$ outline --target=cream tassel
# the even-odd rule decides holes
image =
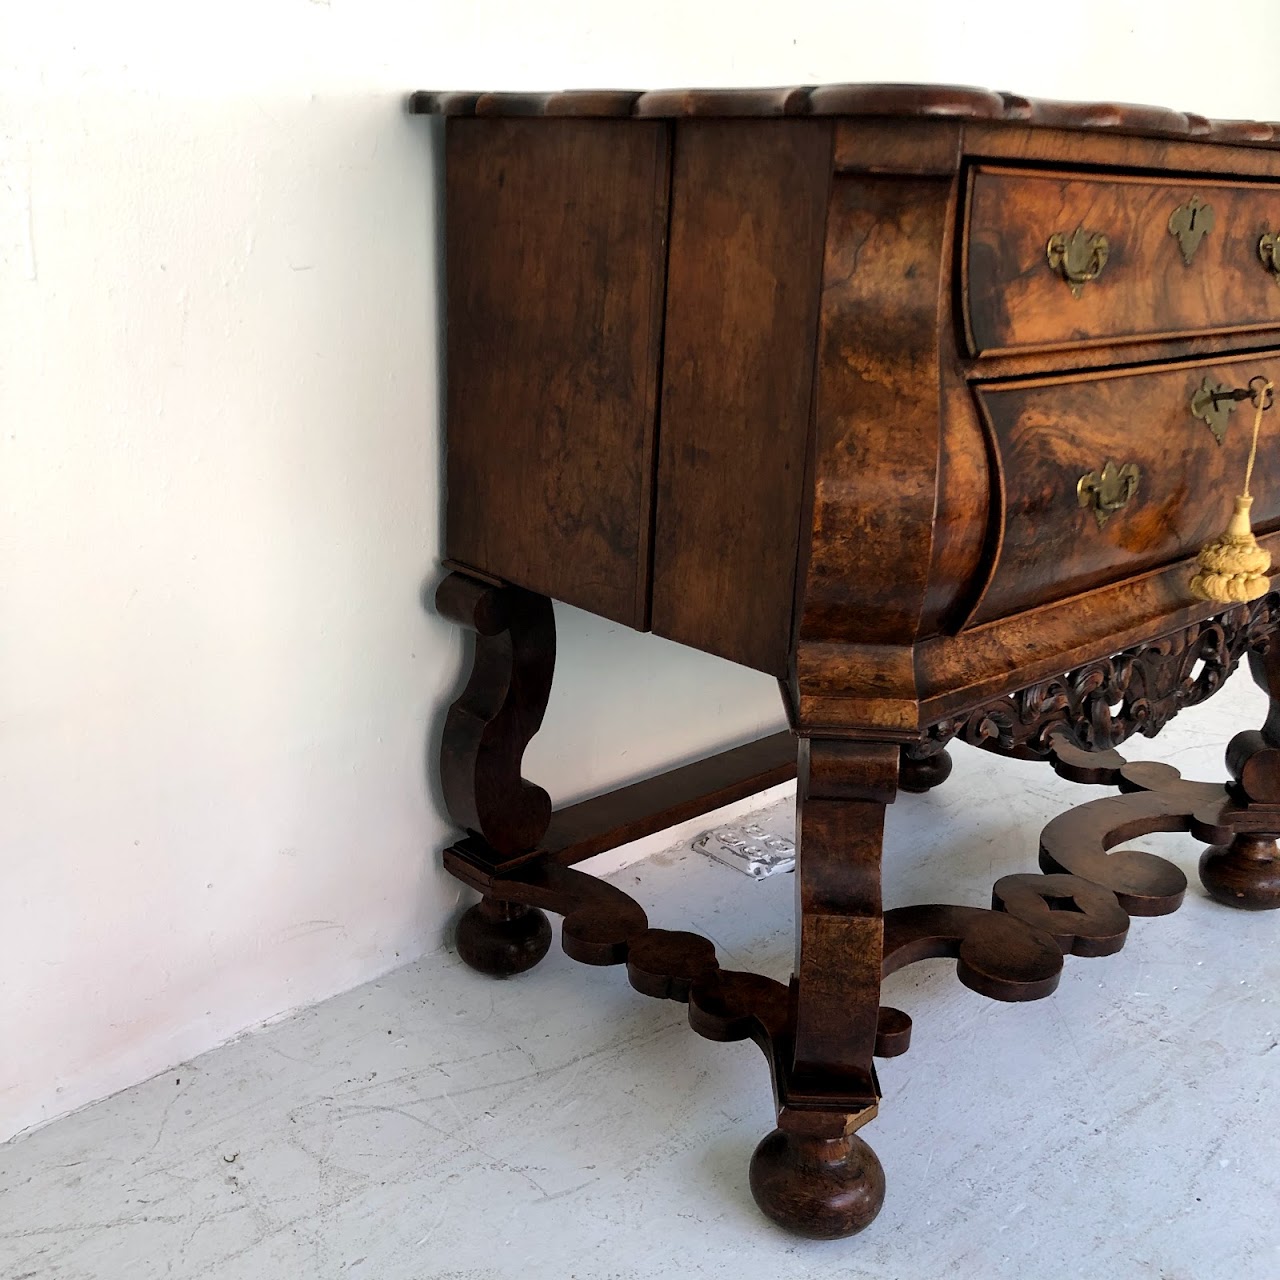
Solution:
[[[1258,544],[1251,527],[1249,514],[1253,499],[1249,491],[1257,450],[1261,419],[1274,385],[1268,381],[1258,396],[1250,453],[1247,464],[1244,491],[1235,498],[1234,510],[1226,531],[1218,538],[1204,546],[1197,558],[1198,570],[1190,584],[1190,591],[1197,598],[1218,603],[1239,603],[1254,600],[1266,594],[1271,586],[1267,574],[1271,564],[1271,555]]]

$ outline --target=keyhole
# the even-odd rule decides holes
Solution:
[[[1194,231],[1195,230],[1198,207],[1192,204],[1190,214],[1191,212],[1189,230]]]

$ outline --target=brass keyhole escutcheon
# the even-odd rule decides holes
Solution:
[[[1212,206],[1203,202],[1194,194],[1188,202],[1176,208],[1170,216],[1167,230],[1176,238],[1185,264],[1189,266],[1205,235],[1214,228],[1215,218]]]
[[[1216,384],[1206,375],[1198,389],[1193,393],[1190,405],[1193,416],[1205,422],[1213,433],[1219,445],[1223,443],[1229,415],[1235,404],[1248,399],[1263,409],[1270,408],[1274,398],[1273,388],[1264,375],[1255,375],[1245,387],[1232,387],[1226,384]]]
[[[1261,236],[1258,245],[1258,255],[1264,265],[1278,284],[1280,284],[1280,232],[1267,232]]]
[[[1141,474],[1136,464],[1127,463],[1120,466],[1108,458],[1100,472],[1093,471],[1081,476],[1077,484],[1077,496],[1080,507],[1093,510],[1099,530],[1103,527],[1112,514],[1126,506],[1137,490]]]
[[[1096,279],[1101,273],[1109,258],[1109,242],[1105,234],[1088,232],[1080,225],[1072,233],[1057,232],[1049,237],[1046,253],[1049,266],[1068,283],[1075,297],[1080,297],[1084,284]]]
[[[1228,394],[1232,390],[1228,385],[1215,383],[1206,376],[1201,385],[1193,394],[1190,405],[1192,415],[1207,424],[1219,446],[1223,444],[1230,414],[1234,407],[1235,400]]]

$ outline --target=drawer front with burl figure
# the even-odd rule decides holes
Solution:
[[[1106,345],[1131,340],[1280,329],[1280,188],[1277,183],[1017,169],[978,164],[969,170],[961,268],[966,288],[965,335],[971,355]]]
[[[1222,528],[1225,496],[1238,489],[1250,448],[1252,405],[1230,398],[1237,388],[1246,392],[1251,379],[1280,381],[1280,351],[1269,352],[1087,375],[1070,374],[975,386],[974,391],[993,460],[993,499],[997,548],[986,589],[970,621],[984,622],[1126,578],[1193,554]],[[1254,524],[1262,530],[1280,521],[1280,456],[1264,448],[1256,462]]]

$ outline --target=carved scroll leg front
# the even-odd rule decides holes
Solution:
[[[1222,814],[1224,829],[1200,822],[1193,826],[1193,834],[1223,842],[1206,849],[1200,861],[1200,879],[1211,896],[1225,905],[1252,910],[1280,909],[1280,848],[1276,845],[1280,830],[1280,641],[1273,632],[1249,657],[1252,678],[1270,697],[1270,712],[1263,729],[1239,733],[1227,747],[1227,767],[1234,781],[1232,804],[1224,807]]]
[[[883,941],[880,866],[885,806],[895,797],[900,753],[897,746],[802,738],[799,767],[797,894],[797,954],[790,999],[790,1052],[782,1051],[777,1059],[778,1127],[761,1142],[751,1160],[751,1189],[761,1211],[791,1231],[824,1239],[851,1235],[865,1228],[878,1213],[884,1198],[884,1174],[876,1155],[855,1132],[875,1115],[880,1094],[872,1060],[877,1038]]]
[[[555,633],[551,600],[516,587],[491,584],[454,571],[437,589],[436,604],[441,614],[476,634],[474,661],[468,683],[447,714],[441,751],[441,782],[450,816],[474,836],[485,861],[495,869],[536,847],[548,828],[553,808],[546,792],[521,777],[522,754],[541,724],[550,693],[555,659]],[[551,939],[550,921],[538,908],[486,897],[461,916],[455,933],[459,955],[469,966],[492,976],[511,976],[533,967],[547,953]]]

